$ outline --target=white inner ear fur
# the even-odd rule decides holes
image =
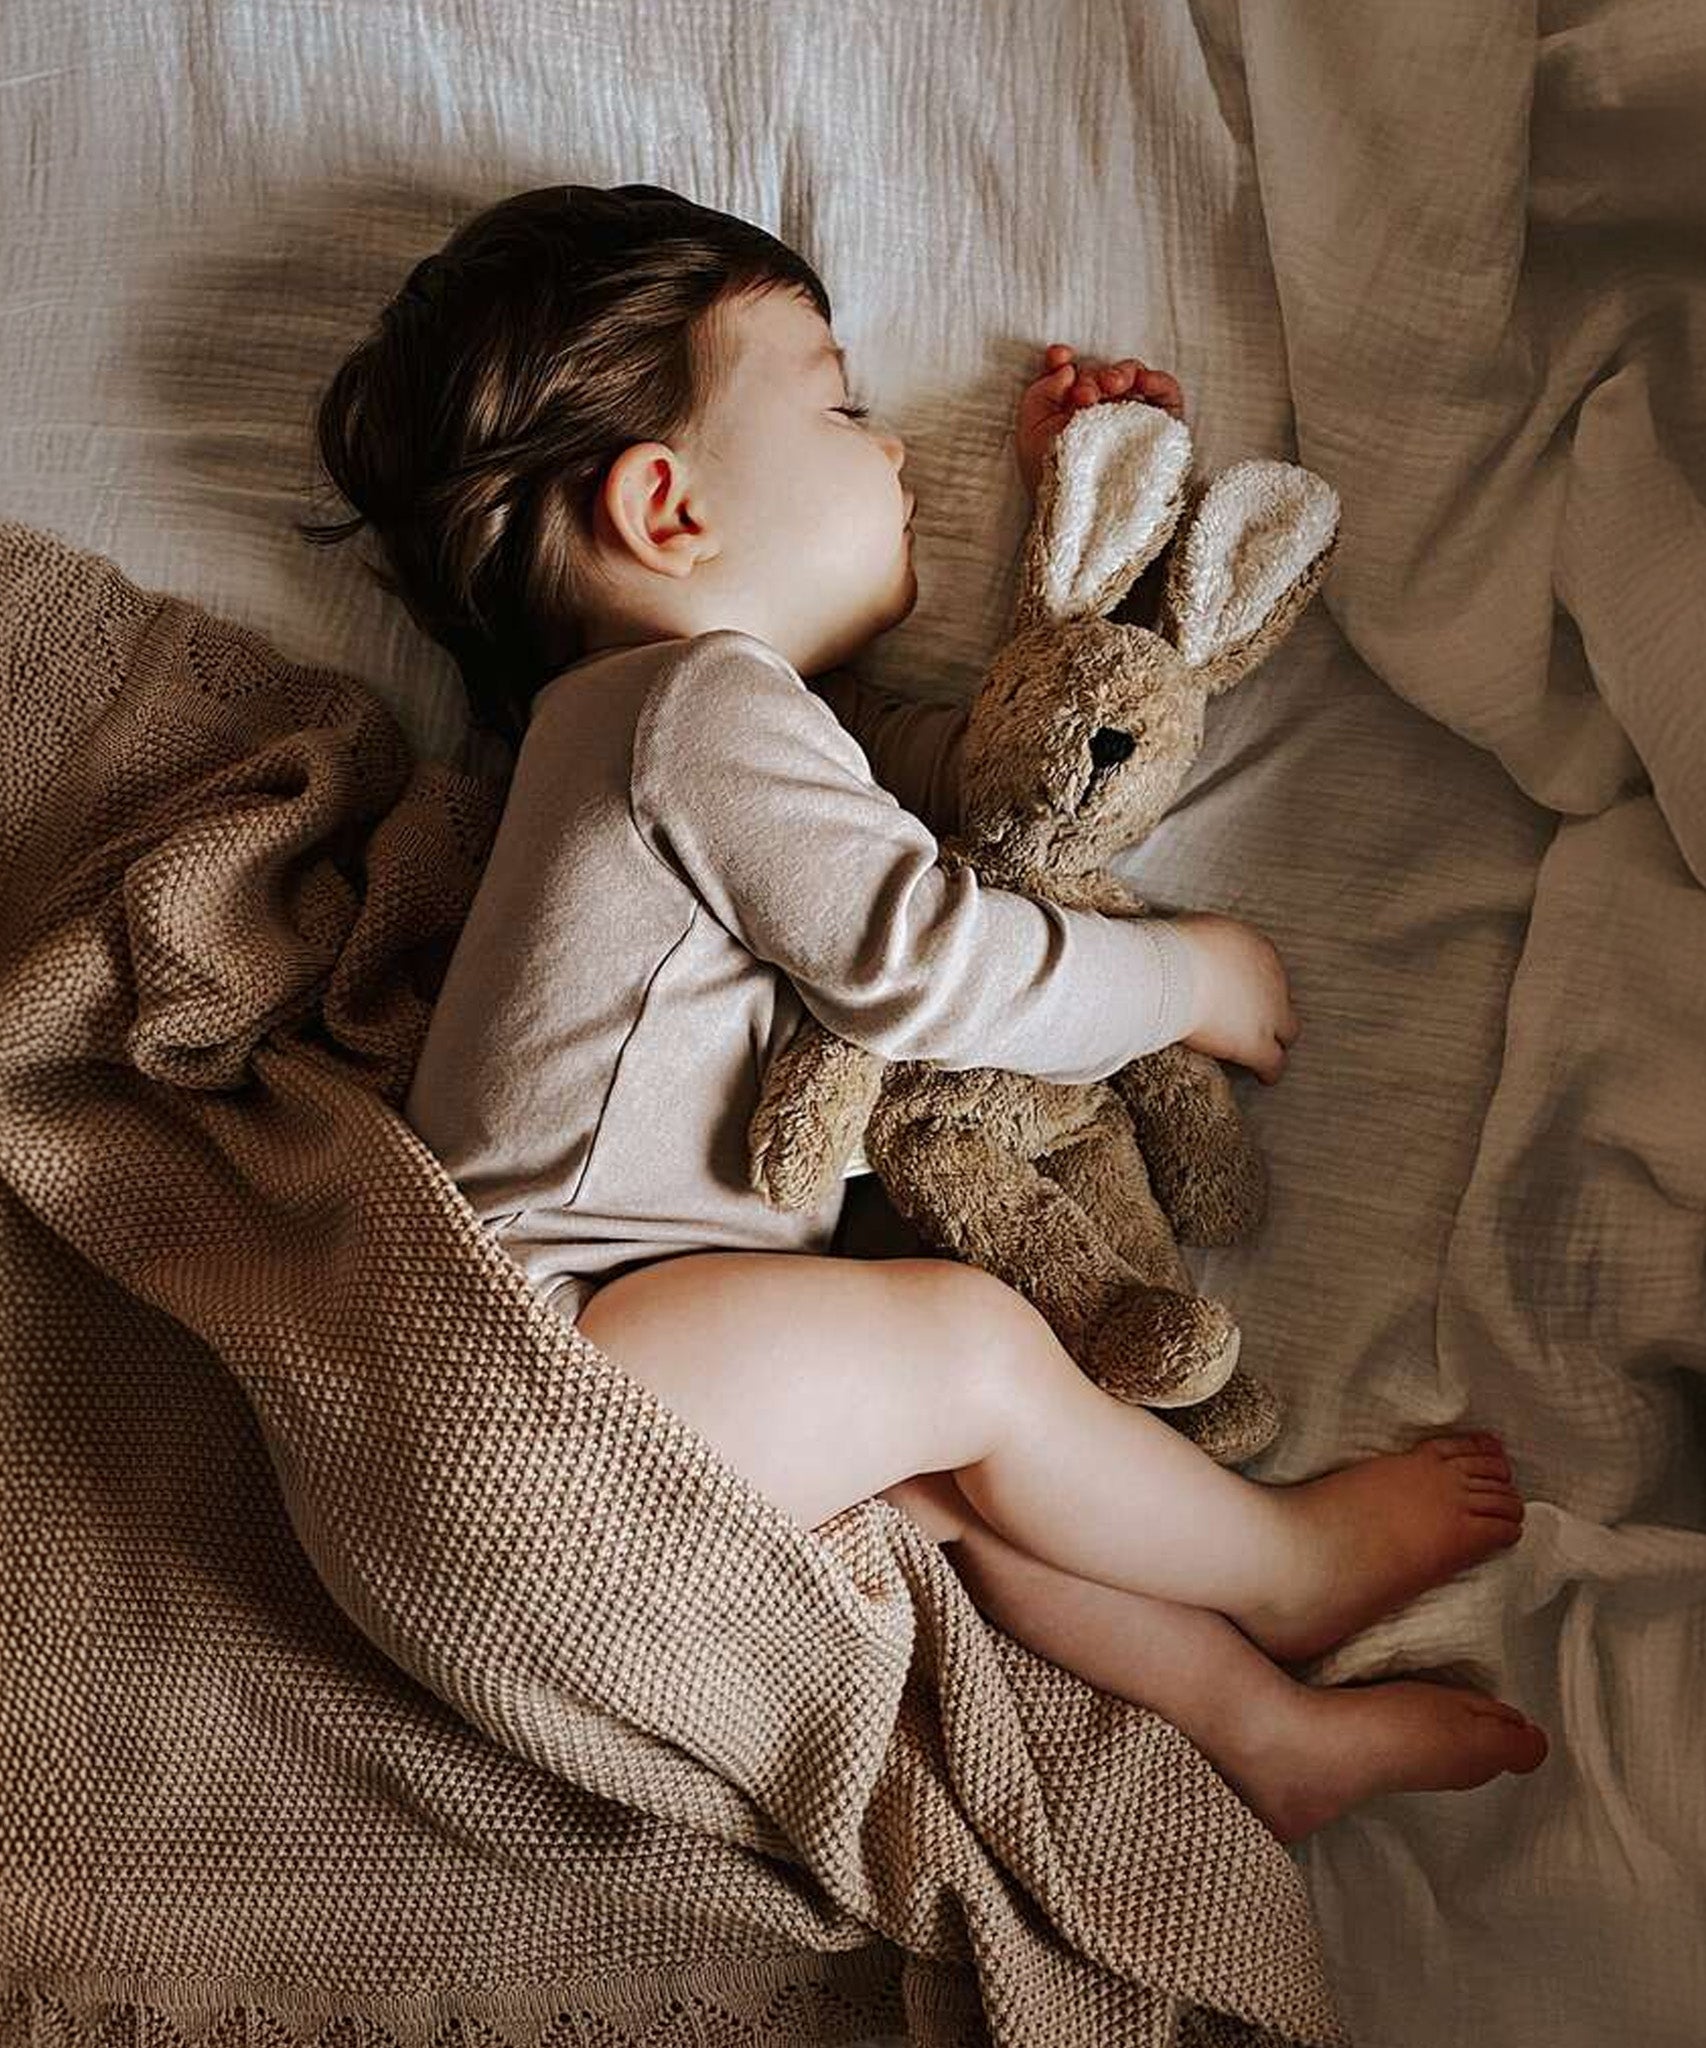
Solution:
[[[1192,445],[1188,428],[1158,407],[1130,400],[1103,401],[1082,410],[1062,429],[1056,453],[1056,488],[1046,534],[1043,600],[1048,613],[1058,618],[1076,618],[1101,612],[1120,596],[1171,534],[1180,510]]]
[[[1256,460],[1235,464],[1212,480],[1182,540],[1175,568],[1173,606],[1179,651],[1193,667],[1253,636],[1285,592],[1330,541],[1339,517],[1338,495],[1320,477],[1296,465]]]

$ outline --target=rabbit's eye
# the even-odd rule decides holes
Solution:
[[[1103,727],[1097,730],[1092,736],[1089,743],[1091,757],[1096,769],[1100,770],[1117,765],[1131,755],[1136,743],[1132,734],[1123,730]]]

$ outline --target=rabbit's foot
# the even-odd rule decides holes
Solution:
[[[1280,1431],[1284,1410],[1277,1394],[1266,1383],[1240,1368],[1235,1370],[1219,1391],[1195,1406],[1168,1408],[1161,1418],[1222,1466],[1239,1466],[1251,1460],[1272,1443]]]
[[[1086,1332],[1079,1363],[1093,1381],[1115,1397],[1139,1405],[1162,1408],[1199,1403],[1223,1387],[1235,1369],[1242,1339],[1226,1306],[1204,1297],[1140,1283],[1114,1301]]]
[[[1262,1221],[1267,1205],[1267,1177],[1263,1157],[1247,1144],[1211,1161],[1152,1152],[1146,1161],[1155,1195],[1179,1242],[1200,1248],[1236,1243]]]

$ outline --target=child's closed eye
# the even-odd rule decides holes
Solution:
[[[850,403],[846,405],[832,408],[848,417],[856,420],[865,418],[869,416],[869,406],[862,404]]]

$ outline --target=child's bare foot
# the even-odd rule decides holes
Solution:
[[[1263,1489],[1274,1511],[1274,1566],[1270,1591],[1226,1613],[1248,1636],[1278,1662],[1297,1662],[1317,1656],[1396,1607],[1520,1538],[1524,1511],[1496,1434],[1428,1438],[1405,1452],[1379,1455],[1308,1481]]]
[[[1549,1754],[1548,1737],[1514,1707],[1480,1691],[1436,1681],[1394,1680],[1326,1688],[1300,1687],[1294,1708],[1252,1730],[1247,1751],[1215,1766],[1283,1844],[1297,1841],[1368,1797],[1391,1792],[1474,1788],[1505,1772],[1528,1774]]]

